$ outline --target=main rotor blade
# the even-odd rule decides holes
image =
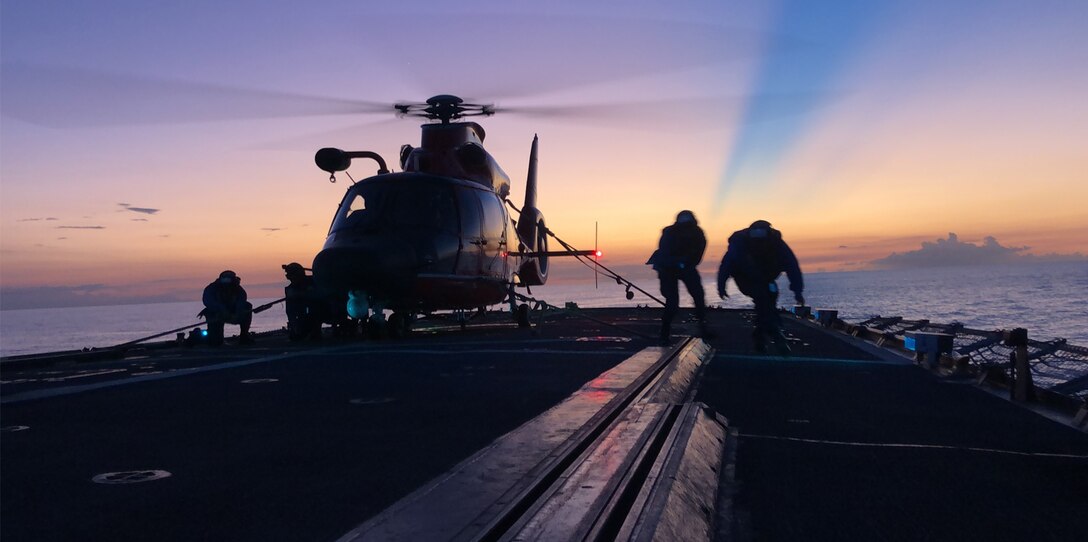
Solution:
[[[559,120],[606,127],[610,126],[643,127],[656,131],[674,129],[682,131],[693,128],[734,127],[739,123],[761,123],[804,114],[837,101],[842,94],[831,92],[790,93],[700,97],[674,99],[549,106],[494,106],[495,113],[503,115],[515,115],[547,120]],[[742,116],[744,107],[756,101],[762,106],[759,112]]]
[[[467,31],[465,25],[451,24],[450,16],[412,15],[412,23],[427,30],[427,40],[421,40],[413,33],[401,33],[396,35],[362,34],[358,37],[364,47],[398,51],[412,69],[404,73],[415,80],[414,87],[456,94],[508,99],[583,88],[592,85],[612,83],[636,77],[659,76],[697,68],[755,59],[764,53],[769,37],[765,31],[713,23],[639,19],[620,16],[490,14],[463,14],[453,21],[487,21],[488,32]],[[462,54],[455,56],[434,54],[435,43],[449,44]],[[786,52],[804,45],[800,40],[780,38],[785,44],[777,52]]]
[[[252,145],[251,148],[263,150],[292,150],[305,149],[309,151],[315,150],[320,147],[337,147],[348,148],[355,142],[360,143],[364,142],[366,137],[377,127],[387,127],[400,121],[392,115],[388,117],[335,129],[317,131],[298,136],[272,141],[266,141]],[[419,128],[413,125],[405,128],[417,133]]]
[[[246,119],[263,119],[306,116],[386,113],[392,116],[396,111],[389,103],[250,89],[218,84],[96,71],[80,68],[4,63],[2,84],[3,100],[0,110],[4,116],[47,127],[81,127],[199,122]]]

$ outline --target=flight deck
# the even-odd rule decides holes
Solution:
[[[895,351],[797,319],[785,318],[792,351],[789,356],[758,354],[751,349],[749,311],[711,310],[708,321],[718,336],[706,340],[680,335],[668,347],[655,344],[660,309],[632,308],[560,312],[535,318],[532,329],[518,328],[507,312],[482,314],[463,329],[453,322],[423,322],[406,338],[379,341],[328,337],[317,343],[291,343],[280,332],[257,336],[257,345],[212,347],[154,343],[113,358],[79,361],[80,355],[1,364],[0,532],[5,540],[553,540],[590,539],[792,540],[801,539],[1071,540],[1088,531],[1088,435],[1073,420],[1014,403],[976,378],[942,375]],[[697,326],[687,321],[677,331],[691,333]]]

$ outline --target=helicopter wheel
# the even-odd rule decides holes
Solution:
[[[352,330],[349,328],[355,324],[354,320],[329,323],[332,336],[339,337],[350,335]]]
[[[521,328],[526,328],[531,327],[530,317],[530,307],[526,304],[522,304],[517,307],[515,315],[515,319],[520,329]]]
[[[369,318],[366,324],[367,337],[373,340],[380,340],[382,337],[385,331],[387,323],[382,319],[380,315],[374,315]]]
[[[389,317],[388,326],[389,334],[391,338],[400,338],[408,334],[411,326],[411,316],[399,312],[395,312]]]

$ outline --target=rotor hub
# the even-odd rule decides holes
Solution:
[[[447,124],[454,120],[471,116],[490,116],[495,113],[494,104],[484,104],[466,103],[459,97],[451,95],[437,95],[430,98],[424,103],[402,103],[393,105],[401,116],[406,116],[426,118],[432,120],[439,120],[443,124]]]

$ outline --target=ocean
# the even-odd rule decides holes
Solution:
[[[1076,345],[1088,346],[1088,262],[1067,262],[931,268],[889,271],[868,271],[806,274],[805,302],[814,307],[839,309],[840,318],[855,323],[876,315],[923,319],[938,323],[958,322],[975,329],[1027,328],[1031,338],[1041,341],[1061,337]],[[200,301],[71,308],[29,309],[0,311],[0,356],[111,346],[191,324],[202,326],[196,315],[202,307]],[[573,300],[582,307],[635,306],[655,303],[641,294],[627,301],[623,287],[603,278],[596,289],[592,281],[549,285],[533,289],[533,296],[559,306]],[[752,306],[730,283],[730,298],[719,302],[714,281],[715,266],[704,263],[702,268],[708,303],[733,309]],[[254,316],[253,330],[258,332],[283,328],[286,319],[281,304]],[[654,295],[659,295],[655,279],[631,277],[641,288]],[[779,282],[784,294],[779,304],[793,304],[784,276]],[[689,306],[691,301],[682,290],[682,304]],[[227,336],[236,333],[236,326],[227,326]],[[272,299],[253,299],[255,307]]]

